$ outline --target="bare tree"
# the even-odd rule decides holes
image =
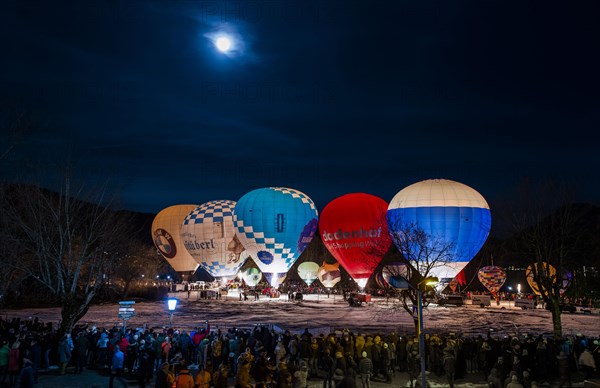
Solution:
[[[581,234],[577,226],[585,208],[578,209],[569,202],[570,194],[566,184],[558,184],[552,181],[546,181],[541,183],[525,185],[521,197],[522,203],[520,208],[511,212],[513,227],[515,231],[516,250],[530,265],[534,280],[544,301],[552,313],[553,330],[554,338],[562,338],[561,303],[561,294],[568,280],[566,275],[572,272],[576,256]],[[554,267],[554,272],[546,263]]]
[[[441,268],[451,262],[455,245],[454,243],[445,239],[441,236],[428,235],[418,224],[411,222],[403,222],[399,219],[397,225],[390,225],[390,234],[394,243],[403,256],[406,267],[398,266],[389,266],[385,268],[391,275],[404,277],[412,287],[398,293],[401,306],[408,313],[413,314],[412,306],[417,306],[417,289],[420,282],[430,276],[437,269]],[[424,296],[432,296],[435,292],[433,287],[429,286],[424,289]]]
[[[155,275],[159,272],[159,267],[165,264],[164,259],[156,254],[156,248],[149,244],[145,245],[137,241],[132,241],[125,252],[117,257],[111,269],[110,279],[118,284],[120,289],[121,298],[125,300],[128,296],[132,286],[144,279],[153,279]]]
[[[94,190],[90,196],[84,196],[83,189],[73,190],[67,177],[61,193],[57,194],[32,185],[5,185],[2,193],[5,197],[0,208],[0,216],[7,222],[14,226],[7,237],[6,243],[14,245],[18,259],[13,263],[14,268],[35,279],[49,291],[61,305],[61,320],[58,334],[69,332],[78,320],[84,316],[98,291],[104,284],[107,271],[118,252],[122,252],[128,235],[126,222],[118,218],[106,205],[105,190]]]

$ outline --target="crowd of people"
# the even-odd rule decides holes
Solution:
[[[97,369],[109,375],[110,388],[116,381],[126,386],[125,377],[136,379],[142,388],[151,382],[158,388],[189,387],[209,388],[248,387],[306,388],[308,380],[321,380],[324,388],[369,388],[372,380],[390,384],[397,373],[405,373],[412,385],[419,385],[421,356],[417,337],[395,333],[357,333],[347,330],[326,334],[312,334],[307,328],[303,333],[276,332],[272,326],[260,325],[250,328],[212,329],[208,320],[188,332],[171,328],[141,329],[100,328],[87,325],[76,326],[73,331],[58,338],[54,325],[36,320],[0,320],[0,385],[31,387],[37,382],[39,372],[54,367],[59,374],[67,373],[67,368],[78,374],[86,368]],[[486,336],[466,337],[453,333],[425,335],[426,368],[429,373],[446,379],[450,388],[467,374],[477,374],[493,388],[531,387],[542,381],[560,381],[561,386],[569,387],[576,372],[590,379],[598,374],[596,367],[600,361],[600,340],[579,334],[574,337],[557,340],[540,336],[497,336],[491,331]]]

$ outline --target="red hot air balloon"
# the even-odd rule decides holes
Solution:
[[[336,198],[325,207],[319,220],[319,230],[323,243],[329,251],[359,285],[361,287],[365,286],[369,278],[391,245],[391,241],[386,222],[387,202],[376,196],[363,193],[352,193]]]

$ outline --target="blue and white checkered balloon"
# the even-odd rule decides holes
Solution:
[[[263,273],[283,274],[287,272],[313,238],[317,227],[318,213],[313,202],[306,194],[290,188],[273,187],[254,190],[244,195],[237,203],[234,210],[234,217],[235,233],[250,255]],[[273,281],[277,280],[279,276],[272,276]]]

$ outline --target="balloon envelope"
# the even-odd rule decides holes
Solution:
[[[233,222],[233,210],[236,202],[228,200],[215,200],[203,204],[191,211],[184,219],[181,231],[181,238],[185,247],[195,260],[212,276],[220,278],[234,277],[244,263],[245,258],[242,254],[244,248],[235,234]]]
[[[299,277],[308,285],[312,284],[317,278],[319,269],[319,265],[314,262],[307,261],[300,264],[297,270]]]
[[[257,268],[252,268],[254,267],[250,268],[249,268],[242,272],[242,278],[247,285],[251,287],[255,286],[260,282],[262,278],[262,274],[260,270]]]
[[[363,193],[354,193],[345,195],[332,200],[323,210],[319,222],[319,230],[323,243],[329,251],[359,285],[363,287],[390,247],[391,241],[387,228],[386,220],[387,202],[376,196]]]
[[[529,265],[526,270],[525,274],[529,285],[533,292],[537,295],[541,295],[541,291],[539,286],[534,277],[534,272],[533,268],[535,267],[537,274],[545,277],[554,278],[553,282],[557,281],[561,281],[561,287],[559,290],[560,295],[564,294],[564,293],[570,284],[572,277],[572,273],[567,273],[562,276],[560,280],[556,278],[558,276],[556,268],[547,262],[543,262],[541,266],[536,263]]]
[[[395,289],[406,289],[407,287],[408,268],[406,264],[401,262],[394,262],[385,265],[382,270],[382,274],[383,278],[387,284],[391,287]]]
[[[500,289],[506,280],[506,272],[502,268],[495,266],[488,266],[481,268],[478,272],[478,279],[492,294],[496,294]]]
[[[244,247],[263,273],[286,273],[313,238],[317,225],[318,214],[313,202],[308,196],[301,192],[293,189],[277,187],[271,187],[254,190],[246,194],[238,201],[234,210],[234,218],[235,232]]]
[[[278,288],[280,284],[282,284],[285,280],[287,276],[287,272],[285,273],[264,273],[264,275],[267,281],[273,288]]]
[[[422,257],[426,249],[433,251],[443,246],[445,265],[432,269],[428,276],[436,276],[441,279],[453,279],[478,252],[486,240],[491,226],[491,214],[487,202],[478,192],[468,186],[458,182],[442,179],[432,179],[415,183],[398,192],[390,203],[387,214],[387,223],[393,240],[397,247],[405,256]],[[425,233],[428,241],[424,249],[412,241],[409,234],[416,229]]]
[[[322,265],[319,269],[318,274],[318,278],[321,283],[327,288],[331,288],[335,286],[341,279],[341,273],[339,269],[339,263],[328,264],[324,261]]]
[[[161,210],[154,218],[151,228],[151,232],[154,244],[161,254],[173,268],[176,272],[195,272],[199,265],[185,248],[180,236],[182,224],[184,219],[198,205],[174,205]]]

